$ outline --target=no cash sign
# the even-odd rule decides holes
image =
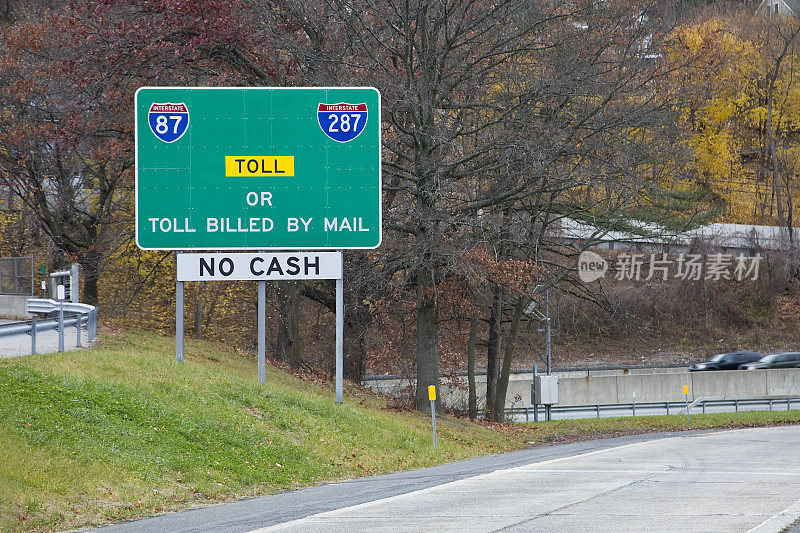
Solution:
[[[177,267],[178,281],[251,280],[322,279],[341,279],[341,254],[337,252],[305,252],[299,253],[255,254],[249,253],[213,254],[178,254],[178,263]]]

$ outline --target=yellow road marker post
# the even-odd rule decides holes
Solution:
[[[685,396],[686,408],[687,419],[687,423],[690,424],[689,401],[688,403],[688,386],[684,385],[683,387],[683,391]]]
[[[438,448],[437,447],[436,422],[435,412],[436,412],[435,406],[436,396],[436,388],[433,384],[428,387],[428,394],[431,405],[432,425],[433,431],[433,435],[434,449]]]

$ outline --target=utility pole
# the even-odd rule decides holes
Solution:
[[[549,316],[549,288],[546,292],[546,332],[546,371],[549,377],[552,373],[551,346],[551,320]],[[551,405],[547,404],[546,407],[546,418],[549,422],[551,419]]]
[[[545,325],[544,329],[539,329],[538,332],[545,332],[546,338],[546,375],[551,377],[552,373],[551,340],[551,320],[549,314],[549,288],[546,291],[546,311],[544,317],[540,311],[535,311],[535,316],[540,320],[544,321]],[[545,420],[551,421],[551,404],[544,404],[545,408]],[[535,384],[537,371],[535,365],[534,367],[532,389],[535,398],[536,392],[542,393],[536,390]],[[534,403],[535,420],[538,421],[538,412]]]

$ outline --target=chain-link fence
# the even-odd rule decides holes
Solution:
[[[34,286],[33,257],[18,257],[16,258],[0,258],[0,294],[7,295],[34,295]]]

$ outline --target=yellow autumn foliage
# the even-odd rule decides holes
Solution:
[[[728,205],[720,221],[738,223],[778,224],[775,183],[783,184],[783,209],[792,208],[800,199],[798,192],[798,133],[800,129],[800,72],[790,66],[800,61],[797,51],[799,43],[789,49],[789,57],[780,65],[776,65],[775,52],[780,33],[767,35],[770,26],[755,18],[739,14],[716,17],[703,22],[684,26],[676,33],[669,61],[677,62],[697,62],[695,78],[681,80],[694,96],[691,106],[679,111],[685,134],[684,141],[693,155],[693,168],[696,180],[708,184]],[[775,71],[776,77],[772,101],[772,131],[767,131],[768,100],[767,95],[768,78]],[[777,174],[773,176],[774,159],[769,151],[768,133],[775,137],[776,155],[780,162]]]

